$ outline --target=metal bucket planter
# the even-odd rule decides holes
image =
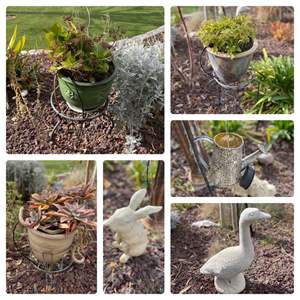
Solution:
[[[252,48],[246,51],[233,56],[219,52],[217,53],[212,52],[211,48],[207,48],[208,57],[215,74],[221,82],[227,84],[240,81],[241,77],[247,72],[249,65],[253,57],[253,55],[257,48],[257,42],[258,41],[254,40]]]
[[[116,70],[114,70],[113,74],[109,77],[101,81],[93,83],[82,82],[74,81],[69,78],[62,75],[63,74],[58,74],[58,81],[61,94],[64,99],[71,110],[81,113],[84,112],[92,112],[104,106],[110,93],[112,85],[114,79],[116,74]]]
[[[76,230],[69,234],[55,234],[55,230],[51,232],[54,234],[46,233],[33,229],[28,228],[28,237],[30,245],[32,252],[36,259],[37,259],[41,262],[50,264],[54,264],[61,260],[72,248],[74,237],[76,233]],[[23,206],[19,212],[19,222],[25,227],[27,227],[24,221],[23,216]],[[73,257],[73,251],[72,254]]]

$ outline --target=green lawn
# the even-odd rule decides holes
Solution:
[[[51,160],[47,161],[39,161],[40,163],[44,165],[46,172],[45,176],[51,176],[65,173],[70,172],[75,168],[79,168],[80,167],[85,168],[85,162],[80,161],[68,160]]]
[[[47,29],[54,23],[62,20],[63,16],[70,15],[82,22],[88,23],[87,13],[86,8],[81,6],[73,7],[43,7],[17,6],[19,7],[8,6],[6,13],[7,16],[15,16],[7,18],[7,43],[12,34],[15,25],[18,25],[18,36],[25,34],[27,39],[26,49],[42,48],[46,47],[43,31]],[[106,6],[104,7],[89,7],[91,18],[91,23],[89,29],[91,34],[101,33],[109,16],[112,24],[121,28],[125,33],[128,38],[154,29],[164,24],[164,18],[163,7],[155,7],[113,6]]]

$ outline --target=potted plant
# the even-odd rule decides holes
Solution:
[[[58,75],[59,86],[62,96],[72,110],[78,112],[87,111],[94,111],[105,105],[108,96],[111,90],[113,80],[115,76],[115,68],[110,44],[105,41],[103,36],[99,37],[91,37],[83,25],[75,25],[70,17],[65,17],[63,24],[59,23],[55,23],[48,32],[47,30],[45,35],[48,45],[50,51],[49,56],[52,63],[51,70],[56,71]]]
[[[88,200],[95,199],[95,190],[86,187],[61,193],[45,191],[39,194],[33,194],[29,202],[19,209],[19,222],[28,229],[28,237],[31,249],[33,254],[39,261],[50,264],[56,263],[66,254],[71,250],[75,236],[78,231],[83,230],[87,227],[96,228],[96,223],[93,219],[95,215],[95,209],[88,208],[84,203]],[[79,261],[75,256],[75,252],[72,250],[72,258],[77,262]],[[83,262],[84,258],[80,261]]]
[[[218,20],[208,20],[203,22],[198,32],[198,35],[203,44],[207,49],[209,60],[216,75],[223,83],[230,83],[239,81],[246,72],[253,55],[257,48],[257,42],[255,38],[256,34],[254,27],[249,17],[245,16],[237,16],[235,17],[224,17]]]

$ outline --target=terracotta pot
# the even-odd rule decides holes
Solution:
[[[207,48],[208,57],[212,67],[216,75],[221,82],[227,84],[239,81],[243,75],[247,72],[249,65],[253,57],[253,55],[257,48],[257,42],[258,41],[254,40],[252,48],[246,51],[233,56],[219,52],[217,53],[212,52],[211,48]]]
[[[33,254],[39,261],[44,262],[50,264],[54,264],[64,257],[64,255],[68,253],[72,246],[75,234],[76,234],[76,230],[69,234],[50,234],[39,231],[31,228],[27,228],[28,230],[28,237],[31,249]],[[19,212],[19,220],[22,225],[26,227],[23,218],[23,206]]]

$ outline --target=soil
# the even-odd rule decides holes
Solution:
[[[281,141],[277,141],[271,148],[270,153],[273,154],[274,160],[272,164],[267,166],[256,163],[254,165],[257,177],[263,180],[267,180],[271,184],[275,185],[277,192],[276,196],[283,197],[292,197],[294,193],[294,147],[293,142],[288,142],[283,140]],[[188,196],[186,197],[195,196],[205,197],[210,196],[210,194],[203,181],[203,185],[194,190],[192,184],[190,177],[190,168],[180,147],[173,137],[171,145],[171,167],[172,189],[172,195],[181,197]],[[221,197],[228,196],[226,197],[235,196],[229,188],[214,188],[215,195]],[[245,149],[246,155],[251,153],[257,150],[255,143],[246,139],[245,142]],[[261,125],[260,130],[265,130],[267,123]]]
[[[195,85],[191,86],[185,82],[190,82],[190,70],[188,52],[186,40],[183,32],[181,28],[177,28],[178,34],[172,53],[171,84],[171,111],[175,114],[240,114],[244,113],[243,109],[240,104],[245,88],[241,88],[237,91],[226,90],[222,88],[209,76],[202,71],[200,64],[200,58],[203,46],[196,36],[191,37],[191,42],[194,70],[193,83]],[[292,42],[280,41],[273,38],[270,29],[270,24],[262,23],[257,23],[257,35],[258,47],[254,55],[254,59],[260,59],[262,56],[262,49],[266,49],[269,55],[277,56],[282,55],[294,56],[294,47]],[[211,74],[212,70],[208,62],[207,55],[203,55],[202,58],[203,65],[207,73]],[[178,74],[177,68],[181,71],[187,79],[186,81]],[[241,81],[247,81],[248,74]]]
[[[40,94],[35,90],[30,90],[27,98],[27,102],[30,114],[24,112],[21,119],[16,119],[15,100],[8,99],[9,105],[7,112],[7,125],[6,130],[7,152],[11,154],[41,154],[72,153],[95,154],[108,154],[122,153],[127,150],[126,142],[127,130],[123,127],[117,127],[113,119],[113,114],[110,109],[112,104],[116,101],[114,92],[111,93],[107,110],[99,116],[92,120],[82,122],[68,121],[63,118],[52,135],[52,132],[59,119],[57,115],[53,110],[50,104],[50,96],[53,90],[54,75],[48,71],[49,67],[49,62],[45,53],[31,56],[31,64],[36,62],[40,65],[39,86]],[[163,153],[164,128],[163,124],[163,110],[152,119],[149,119],[144,127],[140,130],[141,136],[141,142],[136,145],[135,149],[136,153],[144,154]],[[57,100],[55,102],[60,111],[64,112],[67,108],[65,101],[61,99],[59,91],[56,92]],[[67,114],[69,116],[78,118],[78,113]]]
[[[180,222],[171,234],[171,293],[208,294],[216,293],[212,276],[201,274],[199,270],[204,263],[212,256],[224,248],[237,245],[238,241],[238,234],[231,230],[218,227],[200,228],[190,226],[193,222],[205,219],[209,219],[217,223],[219,219],[206,212],[208,205],[212,206],[214,204],[204,204],[177,211]],[[276,207],[276,213],[272,215],[272,219],[252,225],[254,232],[253,238],[255,250],[255,258],[250,268],[245,272],[246,284],[246,288],[242,293],[253,294],[290,294],[294,292],[294,268],[293,219],[293,206],[288,204],[280,204],[280,208]],[[277,204],[272,204],[273,208]]]
[[[108,228],[104,227],[104,242],[103,240],[104,255],[103,278],[104,284],[103,288],[105,293],[110,294],[120,293],[123,294],[156,294],[164,292],[164,240],[163,220],[148,228],[149,245],[145,254],[141,256],[132,258],[125,264],[119,263],[119,258],[122,254],[120,250],[112,247],[113,235],[112,231]],[[111,216],[116,209],[127,206],[132,195],[136,191],[132,181],[128,176],[123,165],[119,164],[114,164],[114,169],[104,169],[104,209],[103,214],[105,219]]]
[[[83,265],[72,264],[71,268],[61,273],[53,274],[45,273],[42,271],[36,269],[29,261],[24,258],[17,252],[11,249],[7,249],[6,267],[7,269],[6,277],[7,293],[20,294],[34,294],[43,293],[47,294],[51,293],[56,294],[93,294],[97,292],[97,250],[96,243],[91,243],[87,248],[85,254],[86,259]],[[24,239],[20,242],[19,247],[22,248],[29,243]]]

